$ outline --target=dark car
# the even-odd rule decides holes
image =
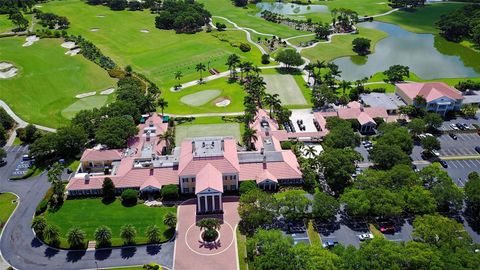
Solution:
[[[478,147],[475,147],[475,149],[479,154],[480,152],[480,146],[476,146]]]
[[[465,127],[460,123],[456,123],[456,126],[461,130],[465,130]]]
[[[0,162],[0,167],[5,166],[7,164],[7,160],[5,159],[1,159]]]
[[[448,168],[448,165],[446,161],[444,160],[440,160],[442,159],[438,160],[438,162],[443,166],[441,167]]]
[[[453,133],[449,133],[449,135],[453,140],[457,140],[458,139],[456,135]]]
[[[340,244],[336,241],[335,241],[330,240],[326,241],[321,245],[325,248],[332,248],[337,245]]]

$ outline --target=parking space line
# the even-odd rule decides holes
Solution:
[[[462,168],[466,168],[461,164],[458,160],[458,165],[462,167]]]
[[[450,166],[454,166],[452,167],[457,168],[457,166],[454,161],[452,161],[448,163],[449,165]]]

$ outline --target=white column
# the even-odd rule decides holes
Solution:
[[[200,199],[201,196],[197,196],[197,212],[202,212],[201,208],[201,204]]]
[[[219,205],[220,209],[218,210],[223,210],[223,208],[222,195],[220,192],[219,197]]]

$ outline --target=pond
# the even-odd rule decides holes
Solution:
[[[430,34],[418,34],[407,31],[396,25],[379,22],[358,23],[360,27],[377,29],[389,33],[388,37],[378,42],[375,48],[375,52],[365,57],[356,56],[350,57],[342,57],[332,61],[339,66],[342,73],[342,79],[351,81],[370,76],[378,72],[381,72],[396,64],[404,65],[410,67],[410,71],[424,79],[480,77],[480,54],[472,50],[458,44],[447,41],[440,37]]]
[[[282,3],[277,2],[273,3],[259,3],[255,6],[261,10],[256,16],[261,16],[261,11],[267,10],[278,14],[285,15],[298,15],[317,12],[325,13],[329,13],[328,7],[324,5],[301,5],[290,3]]]

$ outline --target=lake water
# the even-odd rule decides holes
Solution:
[[[407,31],[396,25],[378,22],[362,23],[357,25],[361,27],[377,29],[389,33],[388,37],[378,42],[375,48],[375,52],[365,57],[356,56],[352,57],[342,57],[332,61],[339,66],[342,73],[342,79],[351,81],[370,76],[378,72],[381,72],[396,64],[404,65],[410,67],[410,71],[424,79],[451,78],[480,77],[480,54],[473,51],[458,44],[446,41],[441,38],[431,34],[418,34]]]
[[[267,10],[278,14],[285,15],[298,15],[317,12],[328,13],[329,11],[328,7],[324,5],[301,5],[290,3],[280,3],[276,2],[274,3],[258,3],[256,6],[262,10],[257,14],[257,17],[261,15],[261,11]]]

